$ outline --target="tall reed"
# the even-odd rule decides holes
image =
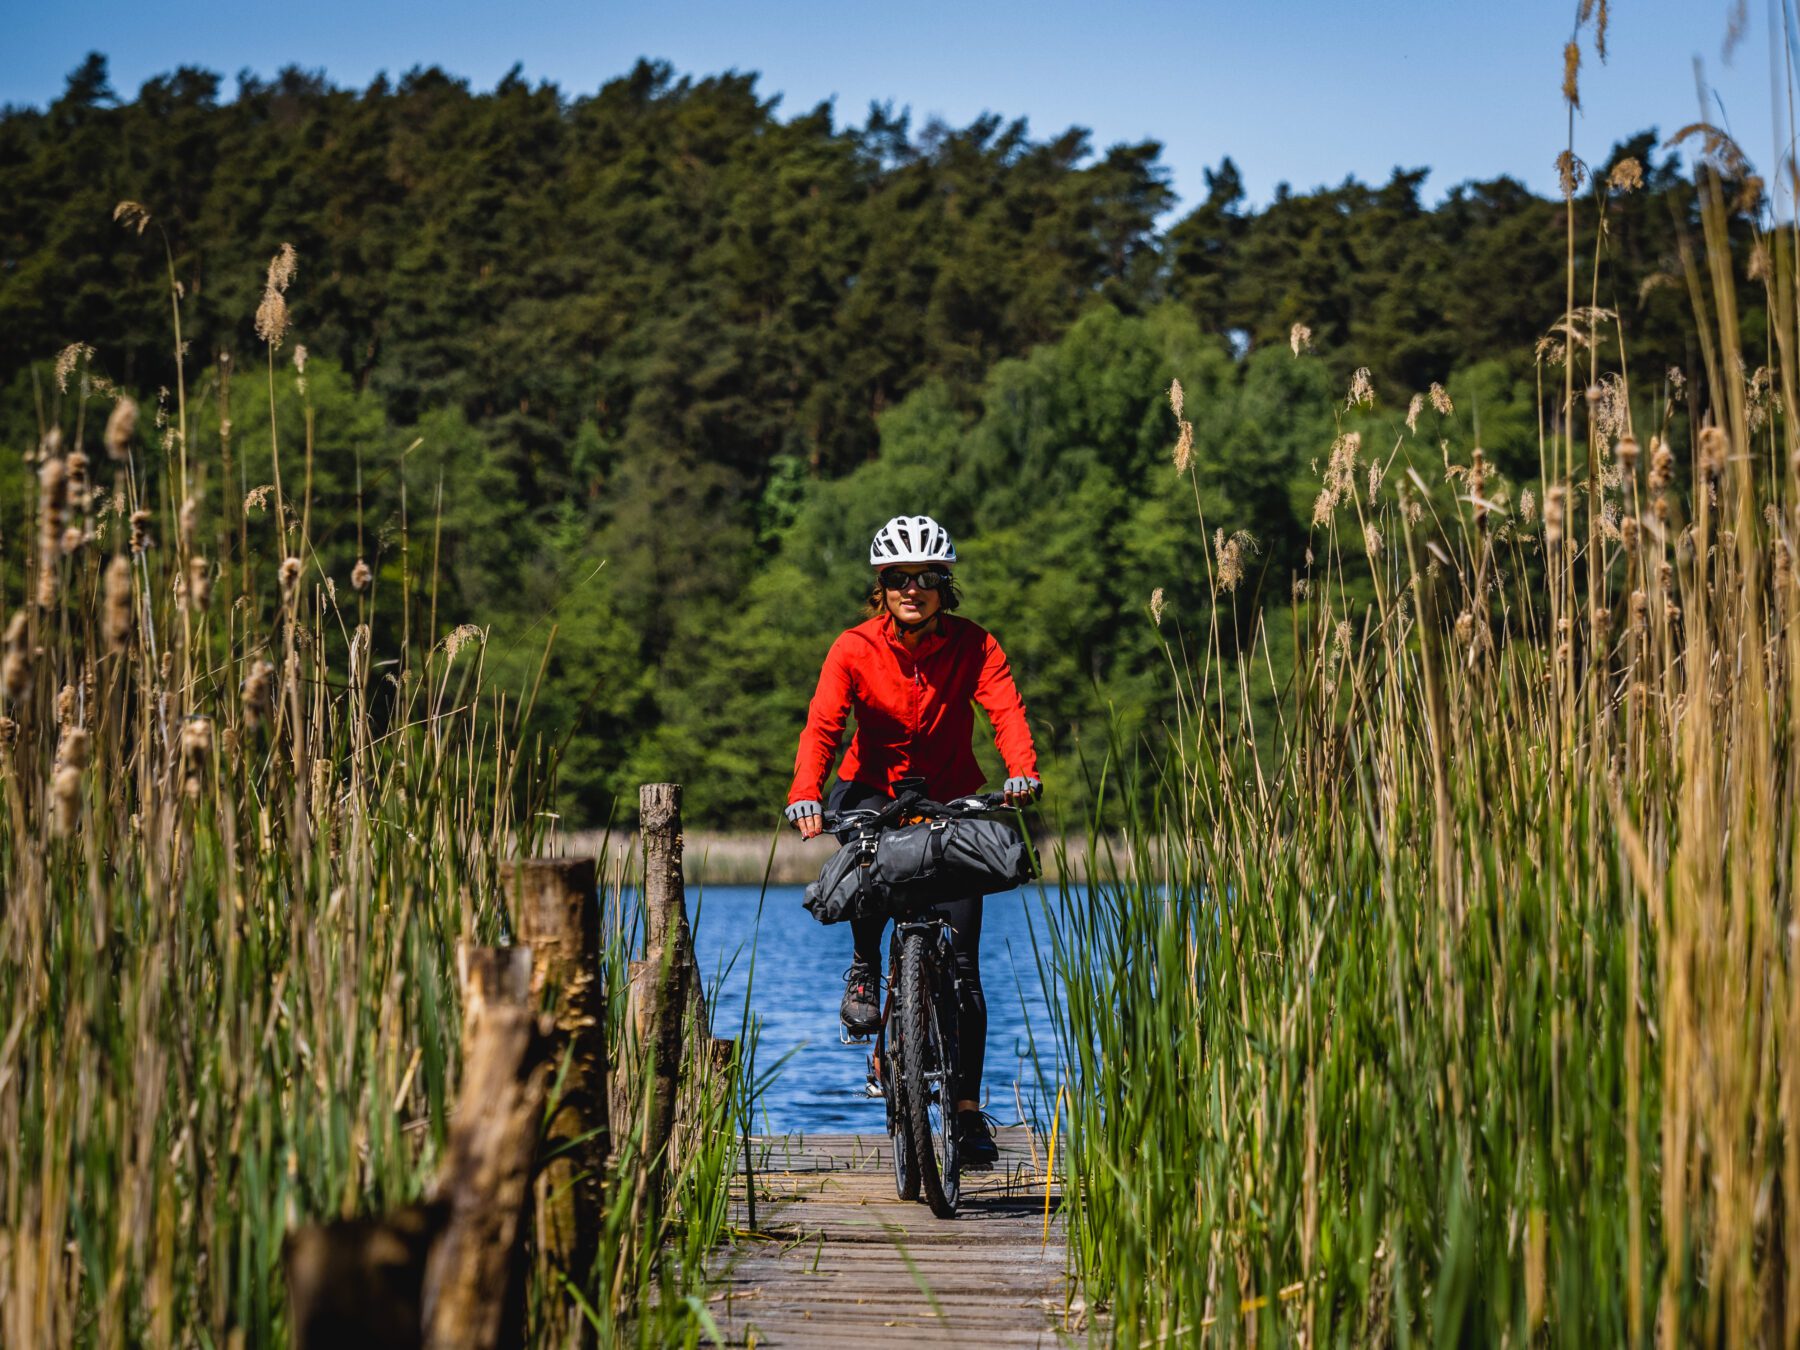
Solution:
[[[314,538],[354,504],[313,501],[311,406],[304,443],[266,446],[271,484],[246,490],[246,447],[232,436],[232,365],[226,354],[190,399],[180,329],[183,296],[169,264],[177,382],[148,417],[74,346],[57,359],[51,411],[28,461],[38,484],[31,514],[0,564],[6,618],[0,687],[0,1343],[284,1345],[280,1252],[296,1221],[383,1211],[418,1198],[443,1147],[459,1069],[456,943],[506,938],[497,861],[536,847],[555,765],[519,752],[529,708],[484,679],[482,629],[436,624],[436,577],[419,569],[405,521],[392,545],[335,577]],[[694,1343],[702,1332],[705,1267],[692,1250],[717,1238],[737,1133],[716,1129],[674,1177],[675,1201],[650,1232],[620,1232],[615,1177],[605,1246],[587,1288],[537,1289],[533,1325],[566,1324],[553,1302],[602,1323],[611,1342]],[[279,401],[305,395],[303,354],[276,378],[297,260],[285,247],[272,265],[258,317],[272,429]],[[694,1075],[695,1111],[709,1120],[735,1109],[726,1078]],[[632,1114],[618,1123],[620,1167],[630,1167],[642,1130]],[[604,973],[615,1002],[622,998],[625,953],[615,942]],[[143,234],[149,212],[127,202],[119,219]]]
[[[1793,545],[1800,518],[1800,429],[1790,413],[1800,341],[1800,240],[1788,226],[1745,239],[1727,192],[1755,192],[1730,141],[1707,127],[1687,270],[1706,365],[1685,411],[1673,378],[1633,371],[1613,317],[1576,292],[1543,348],[1542,478],[1528,491],[1498,482],[1478,443],[1422,444],[1407,424],[1379,451],[1349,425],[1332,452],[1292,622],[1298,670],[1278,703],[1274,762],[1257,755],[1250,686],[1271,679],[1267,631],[1238,658],[1170,659],[1180,710],[1147,775],[1121,781],[1135,849],[1115,878],[1065,902],[1050,935],[1066,998],[1056,1017],[1070,1100],[1065,1201],[1077,1271],[1121,1344],[1274,1339],[1312,1344],[1800,1344],[1800,928],[1792,889],[1800,815]],[[1767,303],[1767,330],[1747,349],[1738,306],[1747,293]],[[1612,182],[1568,209],[1603,211]]]

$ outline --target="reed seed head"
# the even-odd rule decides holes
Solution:
[[[1575,193],[1586,179],[1587,165],[1566,148],[1556,158],[1556,167],[1560,189],[1565,200],[1572,198]]]
[[[272,714],[272,681],[276,670],[268,660],[259,659],[251,664],[242,686],[242,705],[245,727],[254,728],[262,724]]]
[[[55,760],[57,766],[70,766],[78,770],[88,768],[90,752],[90,734],[78,725],[66,725],[61,735]]]
[[[1333,443],[1323,481],[1323,490],[1315,501],[1313,520],[1315,526],[1327,523],[1340,502],[1355,499],[1355,477],[1361,440],[1360,433],[1352,431],[1339,435]]]
[[[130,514],[130,550],[134,555],[141,556],[145,553],[150,545],[148,526],[151,518],[148,510],[140,508]]]
[[[88,506],[90,486],[88,472],[90,465],[89,457],[78,449],[69,454],[66,461],[68,476],[68,500],[76,509],[84,509]]]
[[[78,365],[84,360],[91,360],[93,348],[85,343],[75,342],[67,345],[59,352],[54,365],[54,375],[60,392],[67,392],[69,380]]]
[[[209,562],[202,556],[196,553],[189,558],[187,582],[188,596],[192,605],[196,610],[205,611],[209,606],[212,581]]]
[[[54,457],[43,460],[39,468],[40,495],[38,504],[40,532],[37,604],[48,610],[56,604],[59,582],[58,563],[64,548],[65,514],[68,497],[68,471],[65,459]]]
[[[288,556],[282,563],[279,570],[279,578],[281,590],[284,599],[291,599],[297,587],[302,571],[302,565],[298,557]]]
[[[1384,542],[1382,534],[1373,521],[1369,521],[1364,523],[1364,543],[1367,554],[1372,559],[1380,555]]]
[[[1642,165],[1636,158],[1628,156],[1620,160],[1610,171],[1608,177],[1608,188],[1615,192],[1626,193],[1642,188],[1644,181]]]
[[[1302,323],[1294,323],[1290,330],[1290,347],[1296,359],[1301,353],[1312,350],[1313,334],[1309,326]]]
[[[1149,608],[1153,622],[1156,626],[1160,627],[1165,607],[1165,589],[1159,586],[1152,590],[1149,600]]]
[[[1372,407],[1374,400],[1374,392],[1371,372],[1368,367],[1360,367],[1353,374],[1345,404],[1346,410],[1355,407]]]
[[[457,626],[446,638],[444,643],[447,659],[453,661],[463,646],[472,641],[476,641],[482,639],[482,630],[475,624],[463,624]]]
[[[1580,48],[1576,41],[1571,40],[1565,46],[1563,56],[1562,96],[1571,107],[1579,108],[1580,104],[1578,75],[1580,66]]]
[[[61,514],[66,506],[68,498],[68,468],[66,460],[60,457],[53,457],[44,461],[39,467],[40,497],[40,513],[54,513],[58,529],[60,529]]]
[[[1619,533],[1622,546],[1628,553],[1636,551],[1639,545],[1641,528],[1638,519],[1632,516],[1626,516],[1619,523]]]
[[[124,554],[115,554],[107,566],[103,582],[103,621],[108,650],[114,653],[124,653],[131,648],[135,627],[135,611],[132,592],[132,573],[130,561]]]
[[[8,651],[0,661],[0,686],[4,691],[9,704],[15,704],[23,699],[29,686],[30,668],[28,656],[20,651]]]
[[[203,716],[193,716],[186,720],[182,730],[180,743],[185,775],[184,789],[189,799],[197,799],[202,792],[213,743],[213,725],[210,719]]]
[[[1728,439],[1723,429],[1715,425],[1705,427],[1700,431],[1699,448],[1702,472],[1709,478],[1717,479],[1724,471],[1728,456]]]
[[[290,325],[290,318],[284,295],[297,272],[297,257],[291,244],[283,243],[269,264],[263,296],[255,315],[255,329],[259,337],[275,349],[279,349]]]
[[[75,833],[80,819],[81,769],[66,764],[53,770],[51,782],[52,814],[52,836],[58,838],[68,838]]]
[[[16,743],[18,734],[18,724],[12,717],[0,716],[0,755],[9,754]]]
[[[1216,563],[1215,585],[1218,592],[1232,592],[1241,583],[1244,573],[1244,559],[1247,554],[1254,555],[1259,549],[1258,541],[1246,531],[1240,530],[1227,538],[1221,530],[1216,530],[1214,540]]]
[[[351,583],[354,591],[361,592],[367,589],[372,579],[372,571],[366,561],[359,558],[352,570],[351,577]]]
[[[1414,393],[1410,399],[1405,420],[1409,432],[1416,434],[1417,422],[1423,410],[1425,401],[1423,394]]]
[[[1173,463],[1178,473],[1185,473],[1192,459],[1193,449],[1193,428],[1191,422],[1183,420],[1180,424],[1178,441],[1173,453]]]
[[[24,609],[14,612],[5,632],[5,656],[0,662],[0,686],[9,704],[18,704],[28,691],[30,676],[30,654],[27,641],[28,620]]]
[[[1169,401],[1173,414],[1179,421],[1182,417],[1184,402],[1184,391],[1178,378],[1172,380],[1168,393]]]
[[[107,421],[103,438],[109,458],[120,462],[128,458],[132,441],[136,433],[139,416],[138,403],[128,395],[121,395],[114,404]]]
[[[1442,384],[1434,382],[1429,386],[1429,397],[1435,411],[1441,416],[1450,416],[1454,411],[1454,405],[1448,393]]]
[[[1619,463],[1626,475],[1634,475],[1640,455],[1639,443],[1633,435],[1628,432],[1620,438],[1616,447]]]
[[[1566,489],[1561,484],[1550,488],[1546,496],[1544,511],[1544,535],[1546,544],[1552,547],[1559,546],[1564,536]]]

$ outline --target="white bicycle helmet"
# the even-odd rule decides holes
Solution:
[[[870,565],[880,567],[895,564],[935,563],[955,563],[957,559],[955,548],[948,532],[929,516],[894,516],[875,534],[870,547]]]

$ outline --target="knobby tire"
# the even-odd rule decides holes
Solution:
[[[960,1188],[950,1130],[954,1114],[945,1042],[934,1013],[926,933],[913,930],[901,936],[896,1013],[901,1025],[902,1048],[898,1060],[902,1115],[909,1136],[910,1150],[926,1201],[937,1218],[953,1218],[957,1211]],[[938,1129],[931,1119],[931,1086],[926,1075],[935,1067],[942,1067]]]
[[[882,1076],[888,1095],[887,1121],[898,1199],[905,1201],[918,1201],[920,1190],[920,1174],[910,1142],[910,1128],[904,1105],[906,1098],[897,1067],[902,1057],[898,1048],[902,1039],[898,1028],[897,1013],[891,1005],[887,1032],[878,1044]]]

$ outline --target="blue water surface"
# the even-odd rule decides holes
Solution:
[[[754,1068],[759,1080],[781,1063],[758,1100],[754,1129],[771,1132],[882,1131],[882,1104],[865,1096],[867,1046],[839,1044],[837,1012],[852,948],[848,924],[823,926],[802,908],[802,886],[713,886],[688,896],[702,978],[718,989],[711,1005],[714,1034],[737,1036],[747,1011],[758,1027]],[[984,1089],[989,1110],[1004,1123],[1026,1118],[1048,1123],[1049,1116],[1033,1058],[1033,1040],[1045,1078],[1054,1081],[1054,1039],[1034,938],[1044,948],[1044,970],[1050,967],[1044,900],[1036,888],[986,897],[981,948],[982,976],[990,1015]]]

